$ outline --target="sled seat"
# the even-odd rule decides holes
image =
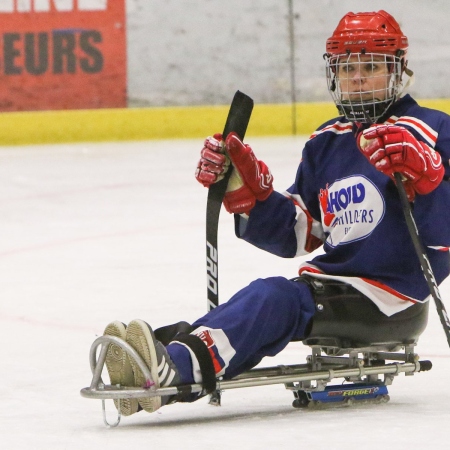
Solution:
[[[346,353],[350,350],[391,351],[396,351],[403,347],[416,345],[419,337],[426,327],[428,319],[429,302],[417,303],[403,311],[389,317],[383,314],[372,301],[348,284],[329,280],[321,280],[308,277],[308,282],[313,290],[317,311],[312,321],[310,332],[302,342],[307,346],[334,349],[327,351]]]

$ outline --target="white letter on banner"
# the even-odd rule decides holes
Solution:
[[[0,0],[0,12],[7,12],[12,13],[14,10],[14,0]]]
[[[18,12],[30,12],[31,10],[31,0],[17,0],[17,4],[16,7]]]
[[[108,0],[78,0],[78,6],[79,10],[92,10],[90,11],[99,10],[107,10],[107,8]]]
[[[57,11],[74,11],[74,0],[34,0],[34,12],[49,12],[52,2],[54,7]]]
[[[34,11],[37,12],[48,12],[50,9],[50,0],[34,0]]]

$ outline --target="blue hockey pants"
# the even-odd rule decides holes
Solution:
[[[194,331],[207,345],[213,358],[216,374],[228,379],[254,367],[261,361],[263,357],[277,355],[290,341],[303,339],[315,311],[315,305],[309,286],[301,281],[295,281],[280,277],[271,277],[266,279],[258,279],[239,291],[227,302],[222,304],[193,323]],[[171,343],[167,348],[172,359],[179,370],[184,383],[194,382],[192,358],[184,346]]]

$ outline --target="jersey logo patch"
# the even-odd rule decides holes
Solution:
[[[338,245],[351,243],[365,238],[370,235],[385,215],[385,202],[378,188],[366,177],[359,175],[340,179],[320,190],[319,199],[321,207],[323,229],[327,235],[326,243],[333,247]]]

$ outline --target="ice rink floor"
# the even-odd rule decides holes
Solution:
[[[390,389],[391,400],[388,404],[312,411],[291,408],[293,396],[282,385],[225,391],[221,408],[211,407],[205,398],[195,403],[170,405],[151,415],[143,412],[124,419],[117,429],[107,429],[102,422],[101,401],[82,398],[78,392],[92,381],[88,358],[90,346],[111,319],[126,322],[136,318],[147,320],[154,328],[180,320],[192,321],[206,312],[205,239],[206,190],[196,182],[193,175],[202,141],[192,140],[15,147],[0,147],[0,324],[1,328],[0,439],[2,449],[74,450],[201,449],[365,449],[448,449],[450,414],[450,352],[433,303],[428,327],[416,349],[422,359],[430,359],[434,366],[430,372],[397,377]],[[255,278],[276,275],[295,276],[300,260],[283,260],[256,249],[234,237],[232,217],[223,210],[219,230],[220,294],[222,302]],[[248,138],[258,157],[267,163],[275,176],[275,188],[282,191],[293,181],[302,146],[303,138]],[[303,363],[308,349],[297,342],[262,365]],[[445,303],[450,310],[450,284],[446,281],[441,288]],[[114,406],[109,402],[109,411],[114,417]]]

